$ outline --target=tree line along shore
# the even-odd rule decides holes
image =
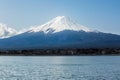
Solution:
[[[92,56],[97,55],[120,55],[120,48],[100,48],[102,49],[98,48],[90,48],[88,49],[38,49],[24,50],[0,50],[0,55],[3,56],[73,56],[71,55],[75,56],[79,56],[82,55],[80,56],[84,55],[82,56],[89,55],[94,55]]]

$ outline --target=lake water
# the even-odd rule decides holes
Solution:
[[[0,80],[120,80],[120,56],[52,56],[42,57],[28,56],[30,57],[22,56],[0,56]]]

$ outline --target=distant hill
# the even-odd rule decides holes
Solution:
[[[17,31],[14,29],[7,26],[6,24],[0,23],[0,38],[5,38],[10,37],[17,34]]]

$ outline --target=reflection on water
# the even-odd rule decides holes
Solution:
[[[63,56],[57,57],[58,56],[51,57],[53,56],[41,57],[13,57],[7,56],[9,57],[1,56],[0,59],[0,80],[120,80],[120,57],[118,56],[79,56],[81,57],[73,56],[73,57],[71,56],[67,57]]]

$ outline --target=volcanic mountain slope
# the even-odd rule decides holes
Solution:
[[[18,35],[5,39],[0,40],[0,48],[3,49],[38,49],[55,48],[93,48],[93,47],[95,48],[100,47],[98,48],[108,47],[106,48],[116,47],[120,47],[120,36],[118,35],[106,33],[98,32],[97,30],[97,32],[79,24],[67,17],[63,16],[59,16],[55,18],[47,23],[40,26],[36,26],[30,29],[24,33]]]

